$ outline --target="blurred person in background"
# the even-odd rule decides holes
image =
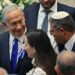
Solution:
[[[75,53],[71,51],[62,51],[57,57],[56,63],[55,70],[57,73],[57,75],[75,75]]]

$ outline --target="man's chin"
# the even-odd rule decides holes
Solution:
[[[48,10],[53,6],[47,5],[43,5],[43,7],[47,10]]]
[[[17,37],[21,37],[23,35],[21,34],[16,34],[13,36]]]
[[[55,39],[56,43],[60,44],[60,42],[56,40]]]
[[[44,10],[49,10],[49,7],[47,6],[43,7],[46,9]]]

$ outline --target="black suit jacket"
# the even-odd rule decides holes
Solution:
[[[1,35],[0,36],[0,67],[2,67],[7,70],[8,73],[13,73],[12,70],[10,60],[9,47],[9,32],[7,32]],[[29,71],[31,68],[32,70],[31,58],[30,60],[26,54],[23,59],[19,59],[16,67],[16,72],[14,72],[20,75],[25,75],[25,73]]]
[[[40,5],[39,3],[34,3],[28,7],[24,9],[26,19],[26,23],[28,30],[32,29],[36,29],[37,27],[37,25],[38,13]],[[75,14],[74,16],[75,12],[75,8],[71,7],[58,3],[57,8],[58,11],[65,11],[71,14],[74,20],[75,20]]]

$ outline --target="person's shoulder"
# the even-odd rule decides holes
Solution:
[[[75,8],[71,6],[60,3],[58,3],[58,9],[60,7],[64,8],[73,9],[75,10]]]
[[[26,75],[46,75],[46,72],[43,70],[41,69],[43,68],[37,67],[35,68],[34,68],[27,73]]]
[[[27,10],[39,7],[40,5],[40,3],[37,3],[35,2],[30,5],[24,8],[26,10]]]
[[[36,67],[35,72],[36,73],[38,74],[36,75],[40,74],[38,75],[46,75],[46,72],[40,67]]]
[[[0,39],[3,38],[7,38],[5,37],[9,36],[9,32],[7,32],[9,31],[5,32],[2,34],[0,34]]]
[[[28,75],[33,75],[33,74],[35,70],[34,68],[32,69],[27,73],[25,74]]]
[[[39,6],[40,4],[41,3],[34,2],[33,1],[32,6]]]

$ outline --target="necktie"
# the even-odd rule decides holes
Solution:
[[[48,17],[49,11],[45,11],[45,15],[46,14],[42,24],[42,30],[46,32],[47,34],[48,26]]]
[[[14,44],[13,45],[11,58],[11,63],[12,71],[15,72],[17,60],[18,50],[18,39],[15,38],[14,40]]]
[[[74,51],[75,53],[75,42],[72,49],[72,51]]]
[[[62,50],[63,52],[64,46],[64,44],[58,44],[59,54]]]

